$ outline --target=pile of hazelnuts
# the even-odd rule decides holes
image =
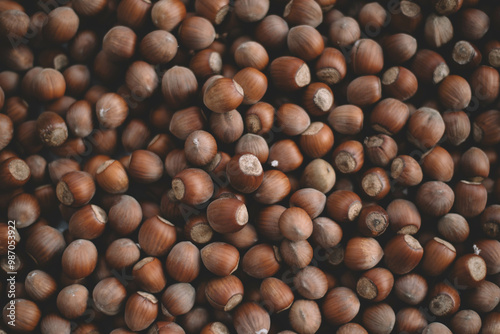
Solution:
[[[361,333],[500,334],[500,4],[493,0],[135,0],[0,0],[0,333],[83,334],[161,333],[166,334],[265,334]]]

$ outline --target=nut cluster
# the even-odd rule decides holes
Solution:
[[[370,2],[363,0],[89,0],[25,1],[1,0],[0,5],[0,253],[1,333],[71,334],[126,333],[279,334],[500,333],[500,5],[494,0],[408,0]],[[16,272],[15,292],[16,326],[10,325],[6,280],[8,272]]]

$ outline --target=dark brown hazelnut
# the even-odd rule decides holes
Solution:
[[[58,44],[62,44],[69,41],[76,35],[79,25],[79,17],[72,8],[64,6],[56,8],[48,13],[47,20],[46,24],[43,27],[43,35],[46,40],[50,42]]]
[[[257,41],[263,45],[266,49],[271,50],[280,50],[286,46],[287,37],[289,29],[287,22],[280,16],[276,15],[268,15],[260,21],[257,25],[255,29],[255,37]],[[250,2],[248,1],[241,1],[237,0],[235,6],[236,14],[239,16],[237,7],[239,2]]]
[[[366,75],[375,74],[379,73],[382,69],[384,64],[383,57],[383,53],[382,49],[378,43],[371,39],[360,39],[355,42],[352,49],[350,53],[350,62],[355,74],[362,75]]]
[[[328,35],[330,40],[334,46],[343,47],[350,45],[357,41],[360,38],[361,32],[358,22],[354,18],[346,16],[347,17],[342,17],[336,20],[331,24],[329,28]]]
[[[419,148],[425,151],[431,148],[437,144],[443,135],[445,130],[445,124],[441,115],[437,110],[427,107],[423,107],[418,109],[411,115],[407,124],[407,137],[410,142]]]
[[[292,54],[306,61],[312,60],[316,58],[323,52],[324,48],[324,43],[323,38],[319,32],[314,28],[308,25],[299,25],[290,29],[287,38],[287,42],[288,48]]]
[[[362,110],[358,106],[352,105],[343,105],[334,108],[328,116],[328,122],[333,129],[337,132],[347,135],[353,135],[361,132],[363,125],[364,119],[364,115]]]
[[[210,21],[203,17],[196,16],[192,16],[183,20],[179,28],[178,35],[179,40],[186,48],[194,50],[199,50],[207,48],[214,40],[216,36],[215,29]]]
[[[234,51],[234,55],[235,63],[241,68],[252,67],[260,71],[264,70],[267,66],[269,62],[269,56],[265,48],[260,43],[250,40],[242,42],[241,44],[233,44],[233,47],[237,46]]]
[[[313,27],[317,27],[321,23],[323,19],[322,11],[320,5],[316,1],[312,0],[295,0],[289,2],[286,6],[283,13],[283,18],[291,25],[308,25]]]
[[[302,60],[296,57],[284,56],[283,57],[279,57],[272,61],[269,68],[271,80],[277,88],[283,91],[295,91],[308,85],[312,79],[308,65]]]
[[[417,91],[418,87],[418,82],[416,76],[409,70],[400,66],[390,67],[387,71],[385,71],[382,77],[382,83],[383,89],[386,93],[392,97],[401,101],[405,101],[414,96]]]
[[[349,103],[362,107],[370,105],[380,100],[382,96],[382,85],[380,80],[378,77],[371,75],[367,75],[365,76],[361,76],[357,78],[350,82],[347,88],[347,99]]]
[[[329,85],[335,84],[341,81],[346,75],[347,70],[346,67],[346,61],[344,56],[341,51],[331,47],[327,47],[319,57],[315,64],[316,77],[317,76],[319,80]]]
[[[137,37],[133,30],[127,27],[118,25],[112,28],[107,32],[103,39],[103,45],[102,49],[111,60],[119,61],[123,61],[131,58],[135,53]]]
[[[54,112],[46,111],[41,113],[37,120],[37,131],[41,142],[45,145],[50,147],[54,147],[62,145],[68,137],[68,129],[66,124],[63,118]]]
[[[78,171],[74,171],[63,175],[57,185],[56,191],[59,201],[66,206],[80,207],[86,204],[91,200],[95,193],[95,184],[91,175],[85,172]]]
[[[435,217],[442,216],[449,212],[451,209],[455,200],[455,195],[450,187],[446,184],[440,181],[430,181],[422,184],[419,188],[416,195],[416,204],[422,212]]]

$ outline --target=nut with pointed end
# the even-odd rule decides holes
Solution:
[[[191,282],[198,276],[200,268],[200,253],[197,247],[189,241],[184,241],[176,244],[169,253],[166,260],[166,271],[171,277],[180,282]]]
[[[313,229],[312,240],[321,247],[325,249],[329,249],[338,245],[342,239],[343,233],[342,229],[337,223],[330,219],[325,217],[318,217],[313,220]]]
[[[345,223],[354,221],[358,216],[362,208],[361,200],[359,196],[355,193],[351,191],[343,190],[338,190],[331,193],[328,197],[326,206],[328,214],[334,221],[341,223]]]
[[[41,316],[41,312],[38,306],[33,302],[26,299],[18,298],[16,299],[12,299],[12,304],[10,303],[6,304],[3,309],[3,320],[6,325],[11,329],[17,331],[30,332],[34,331],[38,324],[40,320]],[[16,320],[14,323],[15,326],[12,326],[12,323],[7,316],[9,313],[8,307],[13,304],[16,311]]]
[[[127,173],[124,166],[119,161],[110,159],[101,164],[97,169],[95,174],[95,178],[97,183],[101,188],[107,192],[112,194],[116,194],[125,193],[128,189],[129,185],[129,181]]]
[[[146,254],[153,256],[162,256],[166,254],[174,244],[177,238],[175,226],[167,220],[159,216],[155,216],[145,220],[140,227],[138,237],[138,241],[141,248]]]
[[[243,102],[244,96],[243,88],[234,80],[229,78],[219,78],[209,85],[205,91],[203,97],[203,101],[206,107],[215,112],[222,113],[228,112],[235,109]]]
[[[382,95],[382,85],[380,80],[377,76],[371,75],[367,75],[365,76],[361,76],[351,81],[347,87],[347,99],[350,104],[356,105],[360,107],[365,107],[375,103],[381,99]]]
[[[279,313],[287,309],[292,305],[294,298],[293,293],[289,286],[279,279],[274,277],[270,277],[263,280],[260,287],[260,292],[262,300],[267,309],[272,313]]]
[[[80,239],[78,239],[69,244],[62,255],[62,268],[64,273],[69,277],[73,279],[80,279],[89,276],[95,269],[97,262],[98,254],[97,249],[91,241]]]
[[[210,225],[214,231],[221,233],[232,233],[240,230],[248,223],[248,212],[245,204],[239,200],[234,198],[218,198],[210,203],[207,208],[207,218]]]
[[[426,151],[436,145],[443,135],[445,130],[445,124],[442,117],[438,111],[434,109],[426,107],[420,108],[411,115],[407,124],[407,139],[416,146]]]
[[[152,295],[146,292],[138,291],[131,295],[128,299],[125,306],[124,321],[129,328],[134,331],[140,331],[145,329],[153,323],[158,314],[158,300]]]
[[[365,328],[371,333],[378,334],[390,334],[394,327],[396,320],[396,316],[393,309],[389,304],[383,303],[371,305],[364,310],[362,317],[362,323]]]
[[[167,282],[166,278],[163,271],[163,266],[160,260],[156,258],[152,257],[146,257],[136,263],[132,269],[132,274],[135,280],[141,287],[144,290],[151,293],[157,293],[164,289]]]
[[[481,282],[478,286],[468,290],[464,294],[463,299],[463,303],[472,309],[478,312],[485,313],[491,312],[496,308],[499,303],[500,299],[500,288],[494,283],[485,280]]]
[[[251,302],[247,302],[238,307],[234,313],[233,317],[233,321],[237,334],[258,333],[267,334],[270,328],[270,318],[268,313],[260,306],[256,304]]]
[[[451,209],[455,200],[455,196],[451,188],[446,184],[440,181],[429,181],[421,185],[418,190],[415,199],[416,206],[423,212],[434,217],[442,216],[448,213]]]
[[[233,246],[229,244],[221,242],[213,242],[201,249],[201,259],[205,267],[211,272],[216,275],[221,276],[227,276],[233,273],[238,267],[240,256],[238,250]]]
[[[355,293],[350,289],[343,287],[338,287],[329,291],[324,300],[322,307],[322,313],[326,320],[333,325],[341,325],[350,322],[358,314],[360,307],[360,303]]]
[[[16,228],[24,228],[29,226],[35,223],[35,221],[39,218],[41,211],[40,203],[36,197],[28,193],[22,193],[13,197],[8,204],[7,209],[7,218],[16,222]]]
[[[328,287],[327,277],[324,272],[320,269],[316,267],[311,266],[307,266],[299,271],[295,276],[293,282],[295,287],[301,296],[305,298],[313,300],[316,299],[320,299],[327,293]]]
[[[204,170],[193,168],[187,168],[178,173],[172,181],[172,186],[176,199],[189,205],[198,205],[209,200],[213,193],[214,187],[213,182],[208,174]]]
[[[169,286],[162,294],[161,299],[162,306],[166,309],[168,313],[174,316],[182,315],[187,313],[191,310],[195,303],[195,289],[191,284],[187,283],[177,283]]]
[[[389,217],[389,225],[393,231],[399,234],[413,234],[417,233],[420,228],[421,224],[421,217],[419,212],[416,206],[412,202],[402,199],[395,199],[387,206],[386,210]]]
[[[115,240],[110,244],[106,250],[105,255],[106,262],[111,268],[118,269],[124,269],[132,266],[139,260],[140,256],[140,250],[138,246],[135,242],[128,238],[121,238]]]
[[[344,262],[347,267],[352,270],[366,270],[370,269],[374,267],[379,263],[383,256],[384,252],[381,247],[377,240],[370,238],[354,237],[348,241],[345,249]]]
[[[479,333],[481,329],[482,323],[481,318],[475,311],[471,310],[461,310],[454,315],[449,324],[452,331],[457,334],[466,334]]]
[[[311,219],[305,210],[297,207],[292,207],[284,211],[280,217],[279,222],[279,227],[282,235],[286,238],[293,241],[306,240],[311,236],[313,229],[313,225]]]
[[[243,257],[242,262],[242,268],[244,272],[253,277],[258,278],[264,278],[269,277],[273,275],[279,270],[280,266],[279,262],[280,258],[277,249],[267,244],[260,244],[251,248],[247,251]]]
[[[338,106],[333,109],[328,116],[328,122],[333,130],[342,134],[351,135],[359,133],[363,127],[364,115],[362,109],[354,105],[341,105],[343,106]]]
[[[307,240],[296,241],[292,241],[285,239],[280,243],[280,254],[284,262],[289,266],[296,269],[300,269],[305,267],[310,264],[313,258],[313,248]]]
[[[205,295],[209,303],[217,310],[230,311],[236,307],[242,301],[244,292],[243,284],[238,277],[231,275],[213,279],[208,282],[205,288]]]
[[[55,279],[47,273],[43,271],[39,270],[33,270],[27,274],[24,285],[26,292],[33,300],[42,302],[48,299],[53,296],[57,289],[57,283]]]
[[[418,240],[409,235],[397,235],[387,242],[384,248],[385,262],[387,266],[393,273],[401,275],[408,273],[416,267],[422,259],[424,251]]]
[[[289,320],[292,327],[294,329],[300,333],[316,333],[320,327],[322,318],[320,309],[315,301],[309,300],[296,300],[293,304],[289,312]]]
[[[112,277],[109,277],[102,280],[96,284],[92,293],[93,302],[97,310],[107,315],[115,315],[119,313],[122,309],[125,303],[126,295],[127,295],[126,290],[122,283],[116,278]]]
[[[323,211],[325,207],[326,201],[326,197],[323,193],[318,190],[311,188],[302,188],[295,192],[290,198],[290,207],[297,207],[301,208],[307,212],[311,219],[313,219],[320,215]]]
[[[80,284],[72,284],[65,287],[58,294],[56,303],[59,311],[62,315],[68,319],[73,319],[77,318],[82,315],[85,311],[87,307],[87,301],[89,293],[86,287]]]
[[[313,158],[318,158],[322,157],[328,153],[333,146],[334,142],[334,136],[332,131],[329,126],[324,123],[320,122],[314,122],[301,134],[300,138],[299,143],[302,150],[305,154]]]
[[[269,66],[271,80],[277,88],[283,91],[295,91],[308,85],[312,79],[308,65],[302,60],[296,57],[285,56],[276,58]]]

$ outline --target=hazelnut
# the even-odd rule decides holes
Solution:
[[[278,89],[285,91],[295,91],[310,84],[311,78],[310,71],[308,65],[302,60],[296,57],[284,56],[283,57],[279,57],[272,61],[269,67],[271,80]]]
[[[124,26],[119,25],[110,29],[106,34],[103,39],[103,44],[102,49],[104,53],[108,56],[110,60],[117,61],[122,61],[130,59],[134,55],[137,41],[137,37],[133,30],[129,28]]]
[[[234,326],[238,334],[264,332],[268,332],[270,328],[270,323],[271,323],[269,314],[260,306],[252,302],[246,302],[248,303],[241,304],[235,311],[233,316]]]
[[[341,51],[330,47],[326,47],[315,63],[315,67],[316,75],[318,79],[328,85],[336,84],[343,80],[346,75],[347,70],[346,67],[346,61],[344,56]]]
[[[219,78],[207,87],[203,96],[203,103],[212,111],[220,113],[225,113],[237,108],[243,101],[244,97],[244,89],[235,80],[228,78]]]
[[[293,328],[299,332],[306,333],[313,333],[317,331],[320,327],[321,323],[321,313],[317,303],[311,300],[296,300],[293,304],[289,312],[289,317],[290,323]]]
[[[195,290],[193,286],[188,283],[177,283],[173,284],[166,288],[161,297],[161,301],[162,307],[166,309],[168,313],[174,316],[182,315],[187,313],[191,310],[194,305],[195,301]]]
[[[79,17],[72,8],[64,6],[53,9],[49,14],[48,12],[47,21],[43,27],[43,36],[47,41],[58,44],[62,44],[69,41],[76,35],[79,25]]]
[[[273,276],[280,268],[279,259],[276,249],[271,246],[267,244],[260,244],[255,246],[254,246],[247,251],[243,257],[242,262],[242,268],[244,272],[253,277],[262,279]]]
[[[129,328],[134,331],[140,331],[149,327],[156,319],[158,312],[158,300],[151,294],[139,291],[131,295],[128,299],[125,306],[124,321]]]
[[[128,238],[121,238],[117,239],[110,243],[105,252],[105,256],[106,262],[111,268],[118,269],[122,269],[127,268],[132,266],[139,260],[140,256],[140,251],[138,246],[135,242]]]
[[[322,308],[322,314],[329,323],[336,326],[348,323],[358,314],[360,307],[360,302],[355,293],[347,287],[339,287],[330,290],[325,297]]]
[[[373,268],[363,273],[357,282],[356,286],[356,290],[360,297],[376,302],[384,300],[390,293],[393,287],[394,283],[394,278],[392,273],[388,270],[384,268]]]
[[[194,50],[199,50],[207,48],[214,40],[216,36],[215,29],[210,21],[203,17],[196,16],[192,16],[183,20],[179,28],[178,35],[179,40],[186,48]]]
[[[12,303],[15,305],[16,313],[19,312],[16,318],[15,326],[9,325],[9,317],[8,319],[9,310],[7,309],[10,303],[5,305],[3,309],[3,322],[9,326],[7,327],[13,330],[29,332],[34,331],[38,324],[40,320],[41,316],[41,311],[37,305],[33,302],[26,299],[18,298],[16,299],[12,299]]]
[[[171,277],[180,282],[191,282],[198,276],[200,268],[200,252],[196,246],[190,242],[184,241],[176,244],[169,253],[166,260],[166,271]]]
[[[227,276],[231,274],[238,268],[239,260],[240,256],[238,250],[234,246],[221,242],[215,242],[209,244],[200,250],[201,259],[205,267],[211,272],[216,275],[221,276]]]
[[[312,0],[295,0],[289,2],[286,6],[283,13],[283,18],[291,25],[307,25],[311,26],[315,28],[322,22],[323,18],[322,11],[320,5],[316,1]]]
[[[362,323],[364,327],[371,333],[391,333],[395,325],[396,320],[396,316],[391,306],[385,303],[381,303],[372,305],[365,309],[362,315]]]
[[[347,243],[345,250],[344,262],[347,267],[352,270],[367,270],[372,268],[376,266],[378,262],[382,259],[384,252],[379,244],[376,240],[372,238],[355,237],[350,239]],[[368,257],[367,254],[371,254]]]
[[[299,25],[290,29],[287,38],[287,42],[288,48],[292,54],[306,61],[312,60],[316,58],[323,52],[324,48],[324,42],[322,37],[320,33],[314,28],[308,25]]]
[[[159,216],[155,216],[145,220],[139,229],[138,240],[142,250],[149,255],[154,256],[160,256],[165,255],[174,244],[176,240],[176,232],[173,224]]]
[[[184,3],[180,0],[161,0],[153,5],[151,12],[151,16],[153,24],[159,29],[164,30],[170,32],[182,22],[186,16],[186,7]]]
[[[126,295],[126,291],[124,286],[118,279],[113,277],[109,277],[102,280],[97,283],[93,290],[92,295],[93,300],[94,304],[98,311],[102,312],[107,315],[114,315],[118,314],[123,307],[125,302]]]
[[[237,276],[228,275],[223,277],[209,280],[205,288],[205,294],[209,303],[217,310],[230,311],[236,307],[242,301],[244,292],[243,284]]]

